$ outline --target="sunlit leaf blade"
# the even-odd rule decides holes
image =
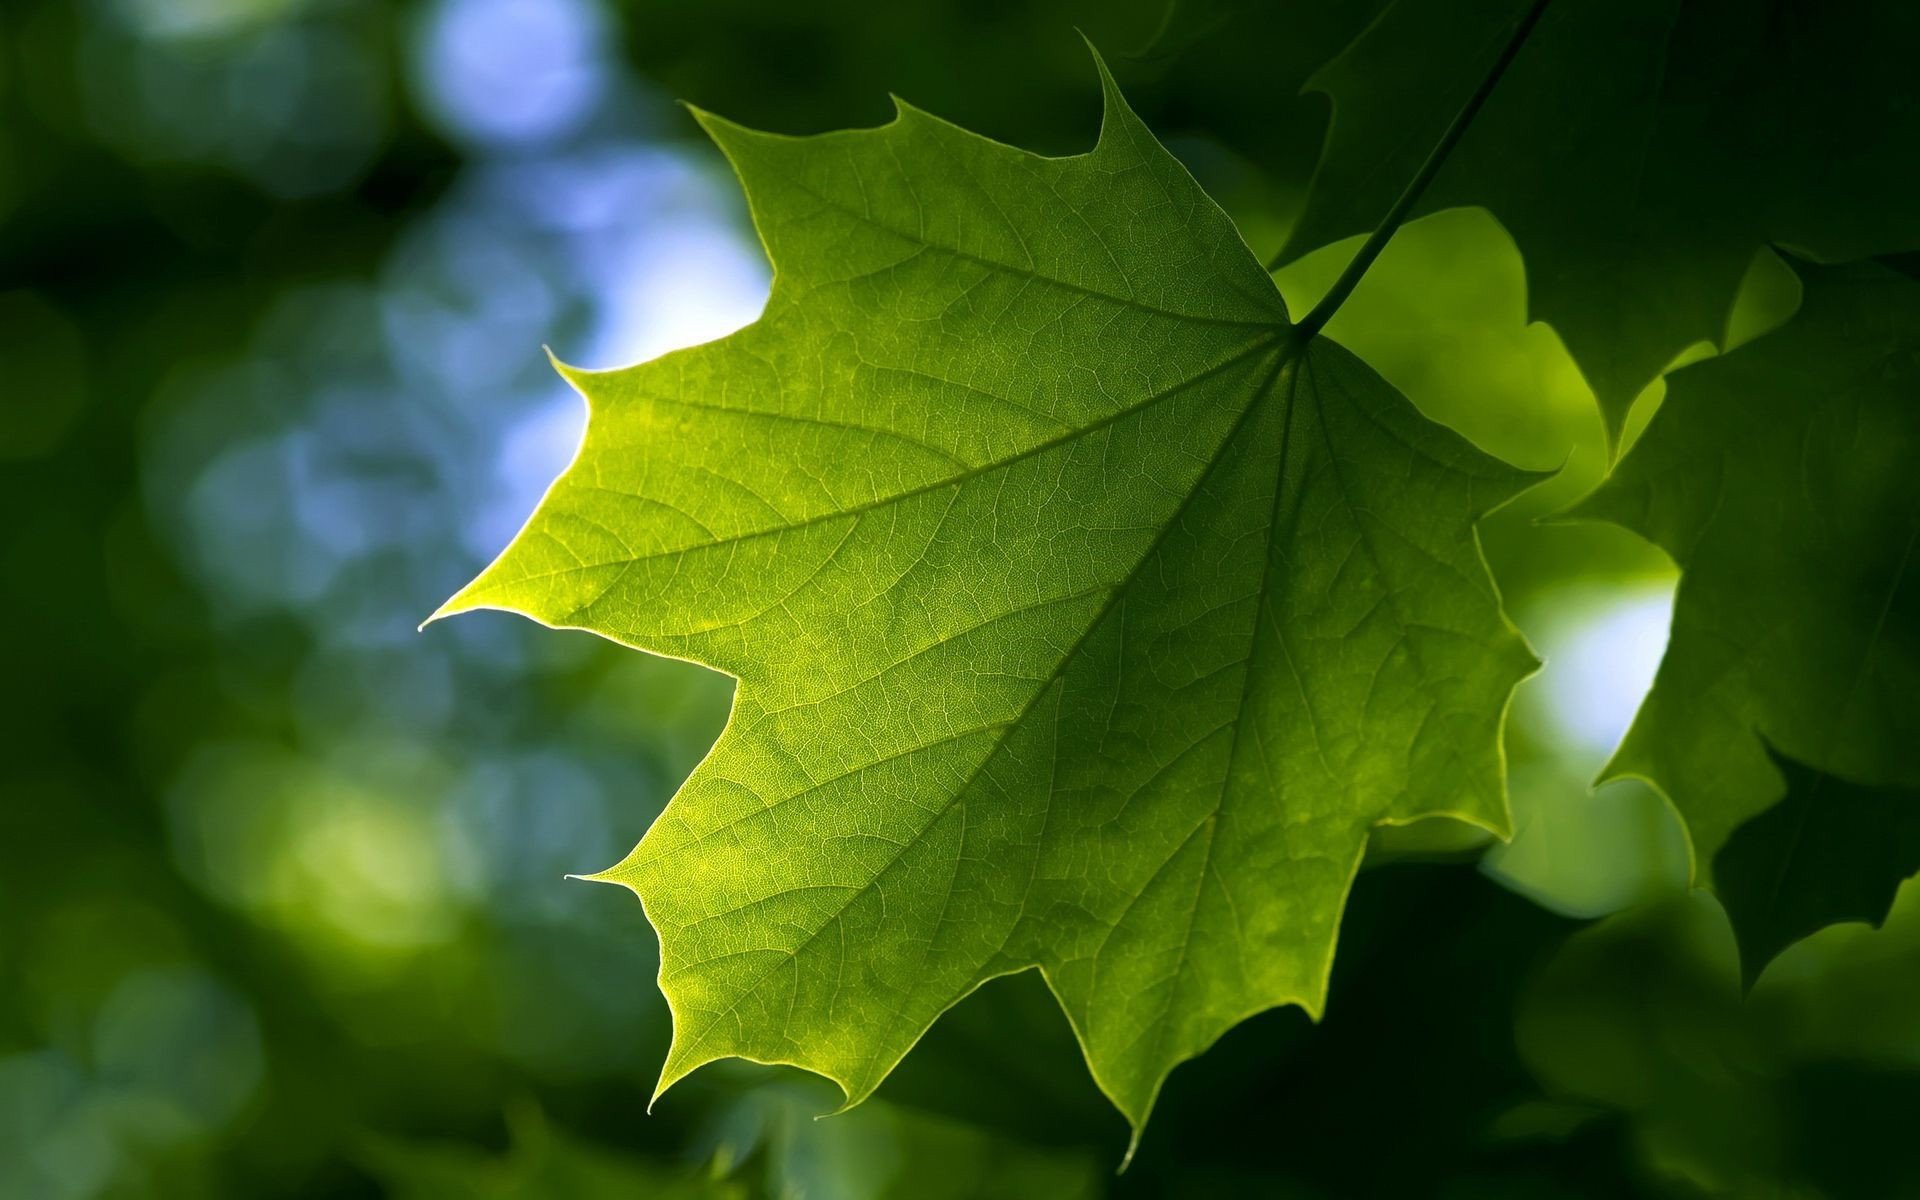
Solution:
[[[735,336],[624,371],[569,372],[592,409],[583,451],[512,546],[442,612],[493,606],[709,665],[739,678],[733,715],[717,745],[629,858],[600,877],[635,890],[658,932],[675,1033],[661,1087],[724,1055],[803,1065],[864,1098],[941,1012],[988,977],[1038,965],[1069,1015],[1098,1082],[1137,1127],[1169,1070],[1250,1014],[1285,1003],[1320,1011],[1342,905],[1372,825],[1444,814],[1506,831],[1499,730],[1508,695],[1533,658],[1501,614],[1472,533],[1475,520],[1531,481],[1429,422],[1345,350],[1294,336],[1276,290],[1226,218],[1131,113],[1108,79],[1106,122],[1091,153],[1049,160],[985,140],[905,106],[887,127],[794,140],[702,117],[740,175],[777,274],[765,316]]]
[[[1737,829],[1779,801],[1785,788],[1768,750],[1837,779],[1873,788],[1920,789],[1920,609],[1920,337],[1920,284],[1875,264],[1831,268],[1802,265],[1804,308],[1778,332],[1672,375],[1665,405],[1610,480],[1576,511],[1624,524],[1663,546],[1682,568],[1670,644],[1652,690],[1606,773],[1647,777],[1667,792],[1689,827],[1697,871],[1705,876]],[[1817,796],[1803,800],[1814,835],[1839,817]],[[1818,897],[1800,894],[1773,901],[1785,911],[1812,911]],[[1789,871],[1781,887],[1822,887],[1823,879]],[[1753,906],[1733,903],[1735,922],[1754,916]],[[1749,924],[1741,940],[1757,947],[1760,931]]]
[[[1743,275],[1756,249],[1773,242],[1834,261],[1920,247],[1920,154],[1920,73],[1914,70],[1920,7],[1897,0],[1841,6],[1622,0],[1555,0],[1417,210],[1484,204],[1510,230],[1526,259],[1532,313],[1557,329],[1596,392],[1611,431],[1617,433],[1636,394],[1690,344],[1721,341]],[[1326,151],[1286,253],[1289,258],[1366,229],[1379,220],[1531,0],[1400,0],[1311,81],[1335,106]],[[1276,24],[1285,18],[1275,6],[1251,10]]]

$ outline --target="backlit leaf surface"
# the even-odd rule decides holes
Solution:
[[[658,931],[675,1032],[661,1087],[724,1055],[803,1065],[863,1099],[940,1013],[989,977],[1038,966],[1069,1016],[1099,1083],[1137,1127],[1168,1071],[1245,1017],[1281,1003],[1321,1009],[1343,901],[1373,825],[1445,814],[1506,832],[1499,729],[1509,691],[1534,660],[1501,614],[1474,540],[1473,522],[1530,481],[1428,421],[1347,351],[1294,333],[1277,291],[1227,219],[1129,111],[1108,79],[1103,132],[1091,153],[1050,160],[988,141],[905,106],[884,128],[788,139],[701,117],[740,175],[777,274],[765,315],[737,335],[626,370],[567,371],[592,411],[583,450],[506,553],[441,611],[498,608],[708,665],[740,680],[728,729],[631,856],[599,877],[631,887]]]

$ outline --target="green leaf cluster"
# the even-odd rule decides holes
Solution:
[[[1913,189],[1912,9],[1876,4],[1848,28],[1735,6],[1570,1],[1549,7],[1503,77],[1483,71],[1522,14],[1513,3],[1403,3],[1327,21],[1330,57],[1310,85],[1334,98],[1330,133],[1281,261],[1385,221],[1323,306],[1297,322],[1236,225],[1135,115],[1102,65],[1104,123],[1091,152],[1049,158],[990,141],[903,103],[883,127],[792,138],[696,114],[737,171],[776,275],[764,315],[734,335],[623,370],[562,369],[591,412],[581,452],[503,555],[434,616],[493,607],[716,669],[738,680],[729,726],[640,844],[599,878],[633,890],[661,939],[661,983],[676,1025],[660,1088],[725,1056],[806,1067],[864,1100],[941,1014],[989,979],[1037,967],[1066,1014],[1098,1084],[1139,1130],[1169,1072],[1252,1014],[1287,1003],[1322,1012],[1347,893],[1375,830],[1440,817],[1510,836],[1501,728],[1511,691],[1537,664],[1499,606],[1475,524],[1536,481],[1429,419],[1321,328],[1404,217],[1480,205],[1508,228],[1526,264],[1533,312],[1563,336],[1616,436],[1635,396],[1694,342],[1731,346],[1736,292],[1763,246],[1846,260],[1920,245]],[[1802,309],[1783,329],[1675,372],[1648,430],[1574,515],[1621,524],[1662,548],[1683,571],[1668,655],[1607,775],[1650,780],[1684,818],[1700,882],[1720,888],[1753,977],[1782,946],[1834,920],[1884,919],[1898,883],[1920,866],[1912,813],[1920,635],[1912,550],[1920,530],[1920,285],[1886,265],[1797,262]],[[1812,193],[1770,187],[1775,176],[1819,172],[1830,184]],[[1175,58],[1187,35],[1174,23],[1159,48]]]
[[[1657,782],[1685,819],[1703,879],[1718,883],[1741,937],[1750,979],[1785,944],[1836,920],[1883,920],[1898,884],[1920,868],[1913,826],[1920,767],[1911,751],[1920,735],[1920,481],[1913,468],[1920,441],[1920,285],[1877,263],[1828,268],[1801,266],[1806,291],[1800,313],[1778,332],[1670,376],[1667,401],[1645,435],[1598,491],[1574,511],[1625,525],[1664,548],[1683,569],[1669,648],[1653,687],[1606,773]]]

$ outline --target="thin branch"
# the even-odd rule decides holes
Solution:
[[[1534,0],[1474,93],[1465,102],[1421,166],[1380,223],[1323,298],[1295,327],[1296,335],[1304,341],[1316,335],[1349,296],[1422,195],[1507,70],[1543,14],[1550,0]]]

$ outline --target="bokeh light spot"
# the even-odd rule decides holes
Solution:
[[[1557,607],[1564,623],[1545,634],[1548,667],[1542,678],[1543,700],[1550,716],[1568,738],[1589,751],[1607,753],[1620,742],[1652,683],[1665,650],[1673,605],[1672,587],[1655,584],[1602,596],[1563,594]]]
[[[555,139],[577,128],[606,90],[608,70],[599,48],[605,44],[603,16],[595,6],[578,0],[442,0],[426,18],[416,56],[416,84],[430,113],[451,136],[482,142],[527,143]]]

